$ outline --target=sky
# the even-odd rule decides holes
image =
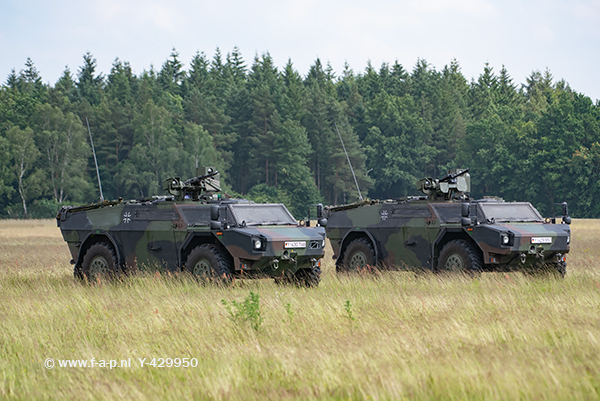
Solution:
[[[549,69],[555,80],[564,79],[574,90],[590,97],[594,102],[600,99],[600,0],[331,0],[167,0],[0,0],[0,83],[4,83],[13,68],[17,72],[23,69],[27,58],[31,58],[45,83],[54,85],[67,66],[76,77],[86,52],[90,52],[97,61],[97,72],[107,75],[116,58],[130,63],[134,73],[139,74],[153,66],[158,71],[175,48],[186,69],[196,52],[204,52],[211,60],[217,48],[225,55],[237,46],[249,67],[255,56],[268,52],[280,68],[290,59],[300,74],[305,75],[317,58],[341,75],[346,61],[356,74],[363,72],[369,61],[377,69],[385,62],[392,64],[397,61],[410,71],[421,58],[439,70],[456,58],[467,80],[476,79],[482,73],[485,63],[489,63],[497,74],[504,65],[519,87],[532,72]]]

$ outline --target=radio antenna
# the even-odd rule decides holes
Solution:
[[[347,152],[343,141],[338,127],[336,123],[334,123],[335,126],[340,140],[348,162],[355,182],[359,196],[359,198],[362,202],[363,199],[354,171]]]
[[[86,116],[86,121],[89,134],[90,138],[91,145],[92,147],[95,164],[97,175],[100,193],[100,197],[101,201],[104,201],[103,193],[102,189],[101,182],[98,165],[95,151],[91,132],[89,122],[87,117]]]

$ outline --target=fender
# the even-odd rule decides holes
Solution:
[[[202,232],[198,232],[190,231],[187,235],[180,248],[178,251],[179,265],[182,266],[185,260],[191,249],[189,249],[190,245],[195,238],[203,238],[207,240],[203,242],[218,244],[222,244],[221,243],[215,232],[211,231]]]
[[[447,227],[442,227],[439,231],[437,236],[436,237],[436,238],[431,245],[431,254],[433,259],[436,260],[438,256],[439,252],[436,252],[436,249],[439,249],[439,245],[444,237],[447,231]]]
[[[356,230],[351,230],[347,232],[342,240],[340,248],[340,255],[338,255],[338,260],[340,260],[344,253],[346,248],[351,240],[347,238],[353,234],[365,234],[370,240],[372,242],[375,253],[375,260],[379,262],[380,260],[381,252],[379,251],[379,247],[378,243],[373,236],[368,230],[361,229]]]
[[[431,254],[433,259],[432,264],[432,268],[435,268],[441,249],[440,245],[444,239],[448,236],[452,235],[455,239],[463,239],[471,243],[478,249],[480,248],[469,234],[464,227],[458,228],[452,228],[442,227],[438,233],[435,239],[431,245]]]
[[[102,236],[107,237],[114,249],[117,257],[117,262],[118,266],[122,266],[123,259],[120,251],[115,241],[108,231],[100,230],[94,230],[96,231],[87,234],[82,242],[78,253],[77,260],[75,266],[79,265],[82,261],[86,251],[88,247],[86,246],[89,240],[93,237]]]
[[[194,238],[200,237],[211,238],[215,239],[215,242],[220,242],[217,237],[215,233],[211,232],[195,232],[191,231],[193,232],[189,232],[181,246],[180,252],[187,248],[190,244]]]

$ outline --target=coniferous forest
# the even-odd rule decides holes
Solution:
[[[421,59],[412,67],[386,63],[378,67],[368,64],[360,73],[347,66],[338,73],[317,59],[305,74],[296,70],[291,60],[281,69],[267,52],[247,62],[237,48],[224,55],[217,49],[212,57],[197,52],[186,68],[175,49],[162,65],[135,75],[130,64],[116,58],[108,75],[99,72],[93,54],[85,53],[81,66],[74,73],[67,68],[54,85],[45,84],[33,61],[27,58],[22,71],[12,70],[0,90],[0,216],[7,218],[52,217],[60,206],[87,203],[100,198],[86,121],[90,123],[105,199],[133,199],[162,194],[162,180],[172,176],[193,177],[197,166],[217,166],[225,193],[261,202],[284,202],[298,219],[305,216],[306,206],[314,203],[339,204],[355,201],[359,196],[335,126],[341,134],[363,195],[383,199],[417,194],[416,181],[422,177],[441,177],[450,168],[471,168],[473,197],[496,195],[508,200],[530,201],[545,215],[552,215],[554,203],[567,201],[573,217],[600,217],[600,103],[572,90],[567,82],[554,79],[549,71],[533,71],[524,83],[516,83],[505,68],[497,72],[485,64],[479,77],[468,81],[456,59],[439,70]]]

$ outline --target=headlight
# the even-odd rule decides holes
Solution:
[[[262,241],[259,239],[255,239],[253,243],[254,245],[254,249],[256,249],[257,250],[262,248]]]
[[[503,245],[508,245],[510,240],[509,236],[506,234],[502,234],[501,237],[501,241]]]

